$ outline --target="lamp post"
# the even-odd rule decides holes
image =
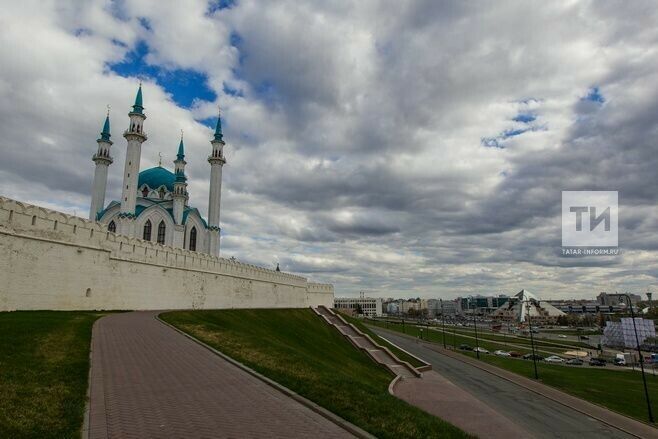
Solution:
[[[531,323],[530,312],[530,300],[525,300],[526,308],[526,312],[527,310],[526,316],[528,323],[529,330],[531,339],[531,348],[534,370],[535,379],[538,379],[538,373],[536,359],[535,349],[534,344],[534,340]]]
[[[443,345],[444,349],[446,349],[445,330],[445,317],[442,299],[440,299],[441,312],[442,318],[442,325],[443,341]]]
[[[625,293],[621,296],[625,296],[628,302],[630,310],[636,342],[637,351],[639,356],[639,359],[643,382],[644,389],[648,412],[650,422],[653,423],[655,422],[653,416],[649,394],[645,375],[644,366],[644,360],[642,356],[640,344],[636,326],[635,317],[632,304],[630,295]]]
[[[477,329],[477,324],[476,315],[473,309],[473,317],[475,334],[476,346],[476,355],[477,359],[480,359],[479,347],[479,343]],[[470,308],[470,297],[468,300],[469,306],[469,310]]]

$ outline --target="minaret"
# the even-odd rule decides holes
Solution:
[[[220,211],[221,189],[222,172],[223,166],[226,162],[223,153],[223,148],[225,145],[223,138],[221,122],[221,113],[219,113],[214,137],[211,141],[212,149],[212,154],[207,158],[211,166],[210,186],[208,210],[209,242],[208,254],[218,256],[220,249]]]
[[[184,246],[184,226],[182,223],[184,210],[188,200],[187,183],[185,173],[185,166],[186,164],[184,152],[183,133],[181,129],[181,137],[176,158],[174,162],[175,168],[175,176],[173,196],[173,213],[175,225],[174,233],[173,246],[183,248]]]
[[[133,108],[129,114],[130,122],[129,128],[124,133],[124,137],[127,141],[127,147],[122,190],[121,207],[119,216],[121,227],[119,233],[130,236],[134,236],[134,225],[138,178],[140,166],[141,152],[141,144],[148,139],[143,130],[143,123],[146,118],[143,112],[142,88],[140,83]]]
[[[92,160],[96,165],[93,182],[91,203],[89,217],[90,220],[95,221],[98,212],[104,208],[108,171],[108,167],[114,161],[110,155],[110,148],[113,143],[110,139],[109,105],[108,110],[100,139],[97,139],[98,147],[97,153],[93,155]]]

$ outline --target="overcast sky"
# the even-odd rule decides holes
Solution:
[[[544,298],[591,298],[601,291],[644,291],[658,287],[658,11],[655,1],[512,2],[360,1],[81,1],[3,1],[0,15],[0,194],[86,217],[89,207],[96,143],[109,103],[113,142],[107,201],[119,197],[126,143],[122,136],[140,78],[143,82],[147,140],[142,149],[142,170],[157,165],[159,152],[170,169],[184,128],[191,204],[207,213],[210,141],[218,103],[222,106],[226,147],[221,213],[223,256],[271,267],[279,261],[282,269],[336,285],[336,296],[356,295],[361,289],[374,296],[450,298],[466,294],[512,294],[525,288]],[[566,258],[561,256],[560,204],[562,190],[619,190],[621,257]]]

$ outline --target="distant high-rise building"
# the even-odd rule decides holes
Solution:
[[[384,315],[382,307],[383,302],[383,298],[370,298],[362,296],[358,298],[334,298],[334,308],[339,309],[357,310],[360,308],[363,314],[369,317],[376,317]]]
[[[602,305],[628,305],[628,301],[626,297],[626,294],[601,292],[597,297],[597,301]],[[641,296],[636,294],[627,294],[630,296],[631,302],[634,306],[638,304],[641,300]]]

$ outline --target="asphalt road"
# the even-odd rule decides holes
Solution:
[[[432,364],[433,369],[458,386],[472,394],[501,414],[532,433],[538,438],[629,438],[634,437],[599,421],[496,376],[455,359],[443,355],[417,344],[415,339],[393,334],[375,327],[369,327],[376,333],[415,355]]]

